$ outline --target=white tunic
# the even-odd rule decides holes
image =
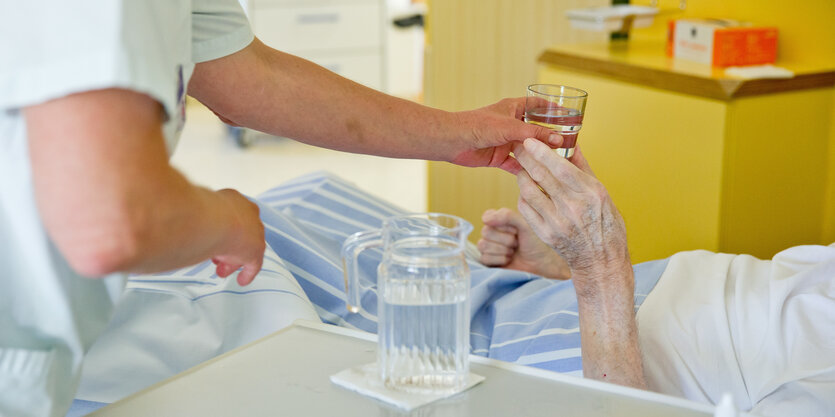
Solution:
[[[170,153],[184,121],[185,91],[194,63],[224,56],[246,47],[254,37],[239,5],[235,0],[153,0],[131,1],[103,0],[27,0],[4,6],[0,19],[0,416],[61,416],[74,397],[83,355],[104,328],[123,285],[123,276],[114,276],[100,280],[84,279],[75,273],[47,236],[34,197],[23,108],[78,92],[116,87],[148,94],[162,104],[167,116],[163,130]]]

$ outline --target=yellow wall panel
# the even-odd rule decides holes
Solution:
[[[827,202],[825,208],[825,225],[823,233],[822,241],[826,243],[835,243],[835,92],[833,92],[830,110],[831,118],[832,122],[830,131],[828,157],[829,165],[828,170],[829,174],[828,179],[828,193]]]
[[[729,103],[723,192],[722,233],[721,250],[736,253],[749,253],[766,258],[790,246],[822,243],[822,229],[827,190],[828,138],[830,127],[820,121],[829,120],[832,89],[816,89],[736,99]]]

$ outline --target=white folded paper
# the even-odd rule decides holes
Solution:
[[[415,394],[390,389],[385,386],[380,379],[376,363],[372,363],[352,368],[346,369],[330,377],[332,382],[345,388],[390,404],[407,411],[444,398],[452,396],[465,391],[483,381],[484,377],[476,374],[470,373],[467,384],[458,391],[428,394]]]

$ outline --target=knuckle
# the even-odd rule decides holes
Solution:
[[[502,221],[506,223],[511,217],[513,213],[513,211],[506,207],[502,207],[504,208],[500,208],[497,212],[497,215]]]
[[[487,241],[483,239],[479,239],[479,240],[476,245],[479,250],[479,251],[484,252],[487,247]]]
[[[592,187],[592,189],[598,201],[606,201],[608,198],[608,193],[606,189],[603,185],[603,184],[597,181],[595,181]]]
[[[492,227],[487,225],[485,225],[481,228],[480,232],[481,236],[485,236],[485,237],[490,235],[492,230]]]
[[[517,208],[521,213],[525,213],[527,203],[524,199],[524,195],[522,193],[523,190],[520,189],[520,197],[517,201]]]

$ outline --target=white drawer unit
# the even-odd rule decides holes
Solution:
[[[271,7],[255,8],[253,16],[253,25],[256,32],[263,41],[274,48],[289,52],[311,50],[353,48],[379,48],[381,44],[381,10],[377,3],[319,6],[291,7]]]
[[[384,66],[385,62],[385,0],[251,0],[247,3],[249,16],[256,36],[269,46],[312,61],[336,73],[372,88],[386,90]]]

